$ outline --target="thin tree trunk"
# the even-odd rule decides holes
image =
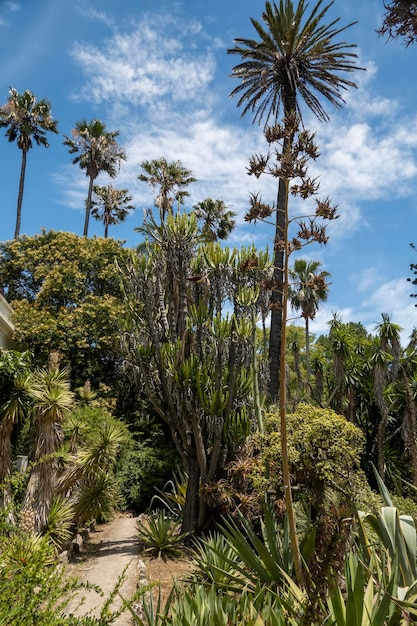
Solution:
[[[21,222],[21,218],[22,204],[24,189],[25,175],[27,155],[27,150],[22,149],[22,159],[20,176],[18,196],[17,204],[16,223],[14,238],[18,238],[20,234]]]
[[[310,378],[310,359],[309,338],[309,320],[308,316],[306,316],[305,321],[305,334],[306,356],[306,370],[307,384],[309,384]]]
[[[297,582],[301,587],[303,584],[303,575],[301,563],[301,558],[297,534],[295,514],[292,497],[291,480],[289,465],[288,450],[286,406],[286,332],[288,297],[288,269],[289,261],[288,238],[288,180],[285,183],[285,190],[284,219],[285,227],[283,234],[286,249],[284,252],[283,283],[282,294],[282,322],[279,371],[280,375],[279,394],[280,427],[282,464],[285,499],[289,525],[289,532],[293,555],[295,573]]]
[[[93,188],[94,180],[92,176],[90,176],[88,192],[86,203],[86,209],[84,227],[83,236],[86,237],[88,236],[89,221],[91,209],[92,197]]]

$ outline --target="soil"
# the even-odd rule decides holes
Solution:
[[[67,612],[80,616],[89,613],[97,618],[104,603],[114,589],[125,568],[126,568],[124,581],[120,589],[120,594],[127,599],[132,597],[140,584],[140,579],[144,574],[147,583],[156,583],[153,593],[156,600],[160,587],[163,606],[171,590],[175,580],[180,580],[191,568],[190,562],[186,560],[169,560],[165,562],[161,559],[152,559],[140,553],[137,540],[137,518],[126,516],[119,516],[108,523],[100,525],[91,533],[87,548],[70,566],[71,574],[75,576],[82,582],[87,582],[101,588],[103,592],[103,597],[93,590],[83,591],[73,599],[68,607]],[[129,626],[134,623],[129,612],[124,612],[114,622],[114,626]],[[111,606],[111,610],[117,610],[122,604],[121,598],[117,594]],[[79,606],[81,597],[84,597],[83,605]]]

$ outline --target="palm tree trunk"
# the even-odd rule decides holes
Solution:
[[[307,385],[309,384],[310,380],[310,360],[309,339],[309,318],[307,315],[305,318],[305,336],[306,358],[306,369]]]
[[[22,157],[19,187],[17,204],[16,223],[14,238],[18,238],[20,234],[21,222],[21,215],[23,195],[24,189],[25,175],[27,155],[27,150],[22,149]]]
[[[280,356],[282,336],[282,294],[284,254],[282,249],[278,246],[278,242],[282,239],[286,224],[285,209],[285,203],[286,185],[284,180],[280,179],[279,184],[277,202],[276,220],[274,246],[274,266],[273,279],[274,287],[272,291],[270,304],[271,310],[270,335],[269,346],[269,369],[270,373],[268,393],[270,403],[275,403],[278,399],[280,372]]]
[[[84,227],[83,236],[86,237],[88,236],[89,219],[91,210],[92,198],[94,179],[92,176],[90,176],[88,193],[86,201],[86,209]]]

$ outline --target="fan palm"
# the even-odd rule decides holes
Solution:
[[[242,116],[252,112],[254,122],[265,120],[265,126],[271,121],[276,125],[281,115],[285,125],[296,115],[302,120],[301,104],[305,105],[321,120],[325,121],[329,118],[320,100],[324,99],[337,108],[344,104],[343,92],[356,84],[343,76],[358,69],[356,63],[357,55],[352,51],[356,46],[336,39],[353,24],[338,27],[339,18],[323,23],[333,3],[323,6],[322,0],[318,1],[307,14],[308,3],[302,0],[296,4],[291,0],[280,0],[279,4],[267,1],[262,16],[263,23],[251,18],[252,24],[256,31],[257,39],[235,39],[236,46],[228,50],[229,54],[239,55],[243,61],[232,69],[232,77],[239,79],[239,85],[231,92],[231,96],[239,96],[237,106],[242,108]],[[272,400],[277,399],[279,384],[279,358],[281,347],[282,307],[282,294],[279,288],[273,290],[271,301],[271,319],[269,352],[270,366],[270,382],[269,395]],[[279,182],[275,231],[275,243],[281,240],[287,228],[288,182],[281,178]],[[274,264],[274,284],[283,285],[283,246],[275,245]],[[284,144],[284,153],[289,152],[292,144],[292,134],[288,131]]]
[[[130,211],[136,207],[128,203],[132,202],[132,196],[128,196],[128,189],[115,189],[111,184],[103,187],[98,186],[94,186],[93,190],[92,205],[92,214],[94,218],[104,223],[104,237],[107,238],[109,225],[113,224],[117,224],[125,220]]]
[[[329,272],[323,270],[319,272],[322,263],[318,261],[309,261],[300,258],[295,260],[294,265],[289,273],[293,283],[290,290],[290,299],[293,309],[300,311],[305,321],[305,337],[306,359],[307,378],[309,378],[310,369],[309,362],[309,321],[314,319],[319,307],[319,304],[327,300],[328,292],[328,285],[325,279],[330,276]]]
[[[204,239],[208,241],[225,240],[235,227],[235,222],[234,218],[236,213],[228,209],[223,200],[215,200],[208,198],[194,206],[197,219],[201,225],[201,233]]]
[[[64,144],[69,148],[69,153],[76,155],[72,162],[79,165],[89,179],[89,185],[86,203],[86,209],[83,236],[87,237],[88,233],[89,218],[91,210],[93,189],[94,183],[99,174],[103,172],[108,174],[112,179],[116,176],[122,160],[126,159],[125,151],[121,148],[116,140],[120,131],[107,131],[104,123],[94,118],[92,121],[82,120],[76,123],[75,127],[72,131],[72,138],[65,136]]]
[[[197,180],[192,176],[192,172],[183,167],[180,161],[170,162],[163,158],[142,162],[141,166],[143,173],[138,175],[138,179],[149,184],[158,190],[158,194],[155,200],[155,206],[159,208],[161,224],[165,218],[172,210],[174,199],[180,206],[183,202],[183,199],[189,195],[185,188]]]
[[[8,102],[0,108],[0,127],[7,128],[6,135],[10,143],[16,141],[18,147],[22,152],[22,158],[17,205],[16,222],[14,238],[20,237],[22,203],[24,189],[27,155],[28,151],[33,147],[33,140],[39,146],[50,147],[46,138],[46,132],[58,133],[57,122],[52,119],[50,104],[46,99],[38,100],[30,91],[26,90],[21,95],[15,88],[10,88]]]

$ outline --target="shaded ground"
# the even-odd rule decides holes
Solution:
[[[89,546],[86,554],[82,555],[77,562],[70,566],[71,574],[75,575],[81,582],[87,582],[100,587],[104,593],[103,598],[94,591],[84,591],[73,599],[66,612],[81,616],[91,611],[97,618],[104,603],[114,589],[125,568],[126,569],[124,582],[120,590],[122,596],[127,599],[132,597],[136,591],[139,579],[139,560],[145,564],[147,583],[155,583],[153,594],[156,601],[160,585],[163,607],[175,580],[180,580],[191,570],[191,563],[186,560],[177,560],[165,562],[161,559],[151,559],[139,554],[136,528],[137,518],[123,516],[116,518],[109,523],[98,526],[96,531],[91,533]],[[126,612],[119,616],[115,622],[115,626],[130,626],[133,622],[130,613]],[[121,597],[116,596],[111,607],[114,611],[122,605]],[[81,596],[86,597],[83,605],[77,609]]]
[[[83,555],[79,562],[71,566],[72,574],[78,577],[81,582],[86,582],[98,586],[103,590],[104,596],[100,597],[95,591],[84,591],[81,595],[86,597],[83,605],[74,612],[81,596],[76,596],[67,609],[68,613],[75,612],[76,615],[84,615],[93,609],[93,615],[98,616],[101,608],[106,600],[114,589],[121,575],[126,567],[125,579],[120,591],[124,598],[130,598],[136,590],[137,576],[138,550],[136,523],[136,518],[128,517],[119,517],[106,524],[98,526],[96,531],[91,533],[89,549],[87,555]],[[128,614],[122,614],[115,622],[115,626],[128,626],[131,622]],[[112,609],[120,608],[122,601],[118,595],[112,605]]]

